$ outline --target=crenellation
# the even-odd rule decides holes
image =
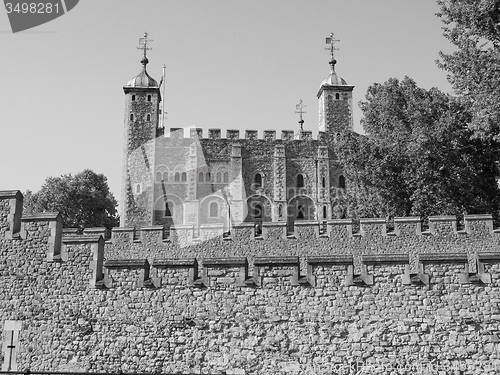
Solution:
[[[226,132],[226,138],[229,139],[233,140],[237,140],[239,139],[239,135],[240,131],[236,129],[228,129]]]
[[[245,139],[248,140],[258,140],[258,131],[256,130],[245,130]]]
[[[457,220],[456,216],[448,215],[441,216],[432,216],[428,218],[429,226],[429,231],[432,235],[439,236],[449,236],[457,233]]]
[[[208,129],[208,138],[211,139],[215,140],[216,139],[220,139],[221,137],[221,129],[217,129],[213,128],[212,129]]]
[[[190,138],[193,139],[202,139],[203,137],[203,128],[190,128]]]
[[[263,135],[263,139],[266,141],[275,141],[276,139],[276,130],[264,130]]]
[[[360,232],[361,236],[366,237],[372,237],[387,236],[387,230],[386,219],[382,218],[361,218],[360,221]]]
[[[4,208],[5,206],[6,215],[0,216],[0,219],[6,219],[6,222],[5,229],[6,227],[5,236],[6,239],[11,239],[19,235],[21,228],[21,222],[23,202],[23,196],[19,190],[5,190],[0,192],[0,202],[3,202]],[[1,226],[0,230],[2,230]]]
[[[421,232],[422,225],[420,217],[394,217],[394,223],[395,227],[394,232],[397,236],[406,236],[404,237],[411,236],[420,235],[422,231]]]
[[[309,241],[314,238],[319,238],[320,234],[320,222],[313,220],[305,220],[301,221],[296,221],[294,224],[294,232],[297,239],[301,241]]]
[[[466,233],[480,236],[483,235],[493,234],[493,218],[491,214],[477,214],[475,215],[464,215],[465,231]]]
[[[281,135],[281,139],[284,141],[292,141],[294,138],[294,131],[292,130],[282,130]]]
[[[301,132],[300,130],[300,140],[309,141],[313,140],[312,131],[306,131],[302,130]]]
[[[329,237],[338,240],[345,240],[349,238],[353,237],[353,231],[354,219],[337,219],[333,220],[327,221],[327,232]]]
[[[287,239],[287,226],[286,222],[262,222],[262,236],[264,240],[268,240],[281,241]]]

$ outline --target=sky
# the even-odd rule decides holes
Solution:
[[[362,133],[360,122],[362,115],[357,103],[363,100],[368,87],[374,83],[382,83],[393,77],[401,79],[408,75],[422,88],[434,87],[452,93],[446,74],[435,65],[440,51],[449,52],[454,49],[442,35],[442,23],[435,14],[439,10],[434,0],[147,0],[83,0],[64,16],[32,29],[12,34],[5,8],[0,9],[0,71],[2,75],[0,94],[0,190],[38,191],[47,177],[79,172],[88,168],[107,176],[109,185],[116,198],[120,200],[120,189],[124,120],[124,85],[141,71],[142,51],[138,50],[138,41],[146,30],[153,41],[148,56],[148,73],[159,82],[166,64],[165,91],[166,128],[192,127],[221,128],[224,137],[226,129],[239,129],[241,137],[245,129],[264,130],[297,130],[299,126],[295,106],[301,99],[306,106],[304,129],[318,133],[318,103],[316,95],[321,82],[329,73],[329,53],[325,48],[325,39],[332,31],[338,40],[336,72],[354,87],[354,128]]]

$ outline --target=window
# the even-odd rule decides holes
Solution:
[[[135,101],[136,97],[135,93],[134,95],[133,93],[132,98],[132,99],[130,100]]]
[[[228,172],[224,172],[223,177],[223,181],[224,183],[228,183],[229,181],[229,176]]]
[[[255,219],[261,220],[263,217],[263,208],[261,204],[256,204],[254,207],[254,215],[253,215]]]
[[[326,178],[324,177],[322,177],[322,188],[325,188],[326,186]]]
[[[327,217],[327,207],[325,206],[323,206],[323,219],[326,219]]]
[[[141,184],[136,184],[135,194],[136,192],[136,194],[140,194],[141,192]]]
[[[186,182],[187,180],[187,173],[185,172],[184,171],[181,175],[181,180],[182,182]]]
[[[216,177],[216,181],[217,183],[221,183],[222,181],[222,176],[221,172],[217,172]]]
[[[278,206],[278,217],[281,217],[279,218],[283,217],[283,209],[281,204],[279,205]]]
[[[254,178],[254,182],[255,188],[259,188],[262,187],[262,175],[260,173],[256,173]]]
[[[151,102],[151,97],[152,99],[151,95],[148,95],[147,97],[147,101],[150,102]]]
[[[215,202],[211,202],[209,208],[209,217],[214,218],[219,216],[218,213],[218,204]]]
[[[134,116],[132,112],[129,117],[131,122],[132,121],[134,120]]]
[[[305,215],[305,209],[303,205],[298,205],[297,210],[297,219],[304,219]]]
[[[151,115],[149,114],[147,114],[146,119],[146,121],[151,121]]]
[[[205,176],[205,180],[206,182],[210,182],[211,180],[211,176],[210,172],[207,172]]]
[[[204,174],[203,172],[199,172],[198,177],[199,182],[204,182]]]
[[[180,173],[178,172],[176,172],[174,176],[174,180],[175,182],[179,182],[180,180]]]
[[[338,101],[340,99],[340,95],[341,94],[337,93],[336,92],[335,97]]]
[[[162,179],[164,180],[162,181],[168,181],[168,172],[164,172],[163,175]]]
[[[345,177],[342,175],[340,175],[339,178],[338,183],[339,181],[339,188],[345,189],[346,185]]]
[[[300,188],[304,187],[304,179],[302,174],[298,174],[297,177],[297,187]]]
[[[173,217],[174,215],[174,206],[173,202],[166,202],[165,207],[165,217]]]

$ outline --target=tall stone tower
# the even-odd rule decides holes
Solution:
[[[161,100],[160,92],[158,83],[147,73],[146,66],[149,62],[146,56],[148,40],[146,32],[140,40],[144,53],[141,63],[143,67],[141,73],[132,79],[123,87],[125,95],[125,118],[122,181],[122,206],[120,215],[121,221],[120,226],[149,226],[153,225],[154,174],[156,137],[159,126],[159,104]]]
[[[329,63],[331,67],[330,73],[323,81],[318,92],[317,96],[319,100],[319,131],[336,134],[345,130],[353,130],[352,104],[352,94],[354,87],[350,85],[335,72],[335,66],[337,62],[334,57],[334,52],[336,49],[333,45],[340,40],[334,39],[332,33],[326,43],[330,45],[331,58]]]

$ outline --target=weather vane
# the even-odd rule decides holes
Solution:
[[[331,33],[329,37],[326,38],[326,44],[329,44],[329,47],[325,48],[325,50],[329,50],[331,54],[331,58],[333,62],[334,59],[334,51],[339,49],[334,46],[335,44],[341,40],[334,38],[334,33]]]
[[[136,48],[140,50],[142,49],[144,52],[144,58],[146,58],[147,51],[153,49],[150,47],[148,47],[148,43],[152,42],[153,41],[152,39],[148,39],[148,34],[146,31],[144,34],[144,37],[139,39],[139,42],[140,46]]]
[[[299,123],[300,125],[300,130],[303,131],[303,124],[304,122],[303,117],[302,115],[307,112],[305,112],[304,109],[306,106],[307,105],[304,105],[302,100],[301,99],[297,105],[296,103],[296,109],[295,113],[298,113],[300,117]]]

